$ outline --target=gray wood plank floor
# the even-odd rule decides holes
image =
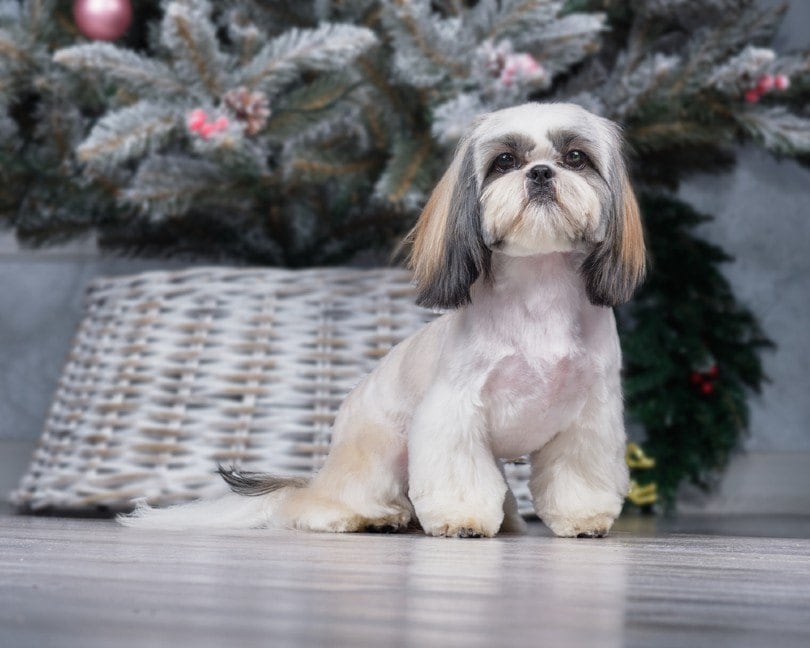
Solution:
[[[0,643],[1,647],[192,646],[485,646],[712,646],[810,646],[810,521],[765,521],[732,524],[719,529],[686,524],[630,518],[609,538],[601,540],[553,539],[539,522],[531,525],[529,535],[467,540],[434,539],[419,535],[325,535],[263,530],[215,535],[143,532],[119,527],[112,521],[0,515]],[[777,539],[751,535],[791,535]]]

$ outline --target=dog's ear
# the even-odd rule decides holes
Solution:
[[[581,270],[585,279],[587,296],[594,305],[614,306],[628,301],[643,280],[646,272],[646,255],[643,230],[638,204],[630,183],[620,144],[616,145],[609,179],[610,196],[601,216],[606,219],[606,231],[604,239],[592,250],[583,263]]]
[[[478,187],[472,146],[468,138],[459,144],[452,163],[433,191],[410,235],[412,246],[409,262],[414,274],[417,287],[417,305],[436,308],[456,308],[470,301],[470,287],[480,275],[488,276],[490,272],[491,252],[484,242],[482,229]]]

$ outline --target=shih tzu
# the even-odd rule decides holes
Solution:
[[[458,146],[455,158],[430,197],[412,233],[411,261],[420,305],[453,309],[396,346],[344,401],[335,419],[331,450],[323,468],[310,480],[222,472],[233,492],[224,497],[161,510],[142,508],[121,521],[132,526],[169,528],[278,526],[317,531],[348,532],[375,529],[397,530],[417,521],[428,535],[456,537],[488,536],[523,526],[500,462],[529,454],[531,466],[530,490],[537,515],[559,536],[601,536],[607,534],[620,511],[628,484],[620,375],[621,355],[612,306],[628,300],[645,274],[645,249],[639,211],[625,168],[618,126],[575,105],[530,103],[481,116]]]

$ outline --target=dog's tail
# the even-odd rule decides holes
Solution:
[[[309,483],[309,479],[304,477],[281,477],[263,473],[237,471],[219,466],[218,473],[234,493],[247,496],[258,496],[273,493],[285,488],[305,488]]]
[[[118,520],[122,525],[135,528],[173,530],[202,529],[242,529],[272,526],[287,526],[287,521],[278,517],[279,509],[291,491],[306,487],[309,479],[297,477],[282,477],[250,472],[246,473],[220,467],[218,471],[232,491],[214,499],[204,500],[162,508],[153,508],[141,502],[132,513],[118,516]]]

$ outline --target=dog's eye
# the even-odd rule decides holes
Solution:
[[[579,170],[585,167],[588,162],[588,157],[582,150],[571,150],[565,154],[564,159],[565,166],[575,170]]]
[[[518,167],[518,163],[516,157],[510,153],[502,153],[495,158],[491,169],[500,173],[505,173]]]

